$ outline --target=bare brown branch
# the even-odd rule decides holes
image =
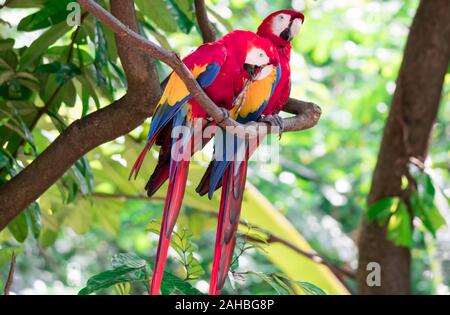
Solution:
[[[10,266],[7,280],[5,284],[4,291],[4,295],[8,295],[10,294],[10,290],[13,282],[16,264],[16,256],[14,252],[12,254]]]
[[[278,243],[283,245],[291,249],[297,253],[305,257],[310,259],[315,262],[326,266],[332,270],[335,274],[338,273],[346,277],[352,278],[356,278],[356,273],[352,271],[348,270],[336,265],[314,252],[308,252],[303,250],[290,242],[275,235],[267,233],[267,240],[266,238],[267,243]],[[246,236],[246,238],[254,242],[261,242],[261,241],[250,236]]]
[[[273,234],[262,228],[250,224],[244,221],[240,221],[239,224],[246,227],[257,228],[258,232],[259,231],[266,236],[265,242],[270,243],[279,243],[293,250],[297,253],[317,263],[322,264],[328,267],[338,278],[342,278],[342,276],[348,277],[353,279],[357,276],[352,270],[348,270],[337,265],[331,262],[325,258],[314,252],[308,252],[303,250],[297,246],[286,240]],[[206,215],[216,218],[218,217],[218,212],[208,212],[197,210],[197,212]],[[256,243],[261,243],[262,239],[258,239],[246,234],[245,237],[246,239]]]
[[[197,19],[202,36],[204,43],[212,42],[215,41],[216,37],[216,32],[214,28],[208,19],[207,10],[204,0],[195,0],[194,2],[195,6],[195,10]]]

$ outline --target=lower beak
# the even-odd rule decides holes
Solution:
[[[280,35],[281,38],[286,41],[289,42],[293,39],[290,27],[289,27],[285,29]]]
[[[245,71],[249,74],[249,76],[253,79],[258,75],[260,71],[260,67],[256,66],[257,65],[245,64],[244,67]]]

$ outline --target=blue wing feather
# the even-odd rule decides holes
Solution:
[[[167,104],[161,104],[156,111],[152,120],[152,121],[147,139],[149,141],[158,135],[161,129],[171,120],[185,103],[192,99],[192,95],[190,94],[178,102],[171,106]],[[216,62],[213,62],[207,66],[204,72],[200,74],[197,78],[198,83],[202,88],[206,88],[212,84],[216,78],[219,73],[221,68],[220,64]]]
[[[221,160],[219,161],[215,159],[211,162],[213,163],[211,175],[208,195],[209,199],[212,199],[215,190],[219,182],[222,178],[224,174],[227,169],[235,159],[233,158],[236,154],[240,148],[238,147],[241,145],[245,145],[245,141],[238,141],[238,145],[233,146],[233,152],[224,152],[226,147],[227,146],[223,146],[223,141],[220,143],[215,144],[223,147],[218,149],[223,149]],[[270,97],[266,100],[258,107],[256,111],[248,114],[245,117],[239,116],[236,119],[237,122],[245,124],[250,121],[256,121],[261,115],[267,106],[271,98],[276,87],[280,80],[282,73],[281,67],[279,64],[276,69],[276,78],[273,83],[271,87]],[[235,161],[235,169],[238,170],[241,163],[240,161]]]

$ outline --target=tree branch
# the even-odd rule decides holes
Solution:
[[[163,202],[165,201],[165,198],[156,197],[154,196],[150,199],[149,200],[148,196],[140,195],[130,195],[117,193],[113,194],[105,193],[100,193],[96,192],[91,194],[93,197],[103,199],[101,198],[108,199],[119,199],[138,200],[147,201],[147,202],[151,201],[155,201],[155,200]]]
[[[216,37],[216,32],[214,28],[208,19],[207,10],[204,0],[194,0],[196,16],[202,36],[204,43],[212,42],[215,41]]]
[[[193,97],[212,119],[220,126],[224,128],[231,127],[226,130],[240,137],[247,138],[257,137],[259,133],[278,132],[273,129],[267,130],[267,123],[258,122],[253,122],[243,125],[238,123],[232,119],[225,116],[223,112],[208,96],[199,85],[197,81],[175,52],[171,52],[164,49],[141,36],[126,26],[102,7],[92,0],[79,0],[80,5],[86,10],[98,18],[103,23],[111,29],[120,38],[129,45],[140,49],[146,52],[153,57],[162,61],[172,68],[180,77]],[[316,124],[320,115],[307,115],[302,117],[291,118],[285,122],[285,127],[284,131],[297,131],[306,129]],[[292,106],[298,109],[299,104]],[[320,112],[313,109],[313,112],[319,113]]]
[[[297,253],[317,263],[322,264],[328,267],[341,280],[342,276],[348,277],[353,279],[356,278],[356,274],[353,270],[348,270],[339,266],[338,266],[314,252],[308,252],[303,250],[297,246],[286,240],[277,236],[272,234],[263,228],[248,224],[247,222],[241,221],[238,223],[243,226],[248,227],[256,228],[267,237],[266,240],[267,243],[278,243],[283,245],[293,250]],[[212,217],[218,217],[218,213],[214,212],[207,212],[198,210],[199,213],[206,214]],[[249,235],[245,235],[246,239],[250,240],[257,243],[263,243],[260,239],[254,238]]]
[[[317,263],[322,264],[326,266],[332,270],[335,274],[338,273],[346,277],[352,278],[352,279],[356,278],[356,273],[336,265],[314,252],[308,252],[303,250],[290,242],[275,235],[269,233],[267,234],[268,238],[266,240],[267,243],[278,243],[283,245],[291,249],[297,253]],[[250,240],[254,242],[260,242],[262,241],[250,236],[245,236]]]
[[[7,280],[5,284],[4,291],[4,295],[8,295],[10,294],[10,290],[12,285],[15,271],[16,263],[16,256],[14,252],[12,254],[11,260],[10,267]]]
[[[125,96],[111,104],[71,124],[51,145],[20,173],[0,188],[0,231],[4,229],[8,223],[32,202],[40,196],[52,185],[81,157],[100,145],[126,134],[140,125],[153,111],[155,105],[160,98],[161,92],[159,81],[154,63],[151,57],[123,42],[120,37],[116,37],[119,55],[127,77],[129,89]],[[133,30],[137,31],[137,23],[135,17],[134,4],[133,0],[111,0],[111,9],[114,14]]]

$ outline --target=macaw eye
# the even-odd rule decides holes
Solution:
[[[265,54],[261,53],[258,55],[262,58],[265,56],[263,55]]]
[[[280,19],[283,20],[284,18],[283,14],[282,16],[281,14]]]

